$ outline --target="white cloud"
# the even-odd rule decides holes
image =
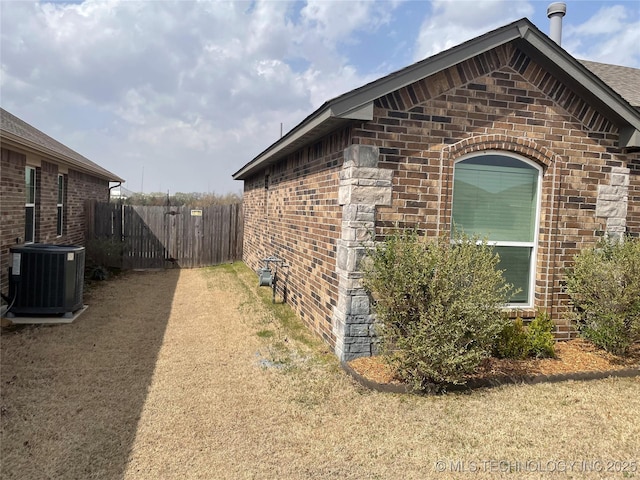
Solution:
[[[375,30],[389,21],[389,14],[394,5],[381,4],[368,1],[350,1],[346,2],[319,0],[310,0],[301,12],[304,27],[324,42],[330,45],[334,45],[338,42],[348,40],[351,33],[360,30]]]
[[[145,185],[174,182],[177,189],[201,189],[211,182],[226,189],[242,187],[231,181],[229,175],[278,138],[281,122],[287,131],[327,99],[368,81],[337,50],[340,44],[350,42],[354,30],[373,29],[388,20],[388,5],[368,2],[312,2],[303,7],[293,2],[170,2],[87,1],[80,4],[2,2],[2,73],[3,107],[27,119],[37,118],[36,126],[55,136],[85,155],[121,176],[136,177],[145,164]],[[302,59],[305,68],[296,72],[289,59]],[[101,121],[83,120],[74,115],[100,116]]]
[[[608,5],[601,8],[586,21],[577,25],[569,23],[570,18],[565,23],[563,34],[563,47],[578,58],[640,68],[640,4],[628,1],[625,5]]]
[[[520,0],[487,0],[479,1],[457,0],[433,0],[431,4],[431,14],[426,17],[421,27],[415,48],[414,60],[421,60],[506,24],[521,18],[531,16],[534,10],[530,1]]]
[[[230,175],[279,138],[281,122],[287,131],[326,101],[377,78],[389,68],[400,68],[396,55],[405,62],[415,40],[415,59],[420,59],[534,12],[531,0],[459,1],[438,0],[420,5],[395,1],[281,1],[259,0],[250,2],[89,0],[81,3],[0,2],[0,83],[3,107],[129,181],[133,189],[139,188],[140,172],[145,167],[145,190],[240,190],[241,183],[232,181]],[[638,18],[627,5],[626,9],[604,8],[599,18],[578,26],[565,22],[567,42],[586,58],[612,60],[638,48]],[[389,48],[380,54],[367,41],[372,41]],[[404,8],[412,14],[409,22],[395,11]],[[421,24],[415,12],[425,16],[418,35],[414,31]],[[365,55],[370,70],[361,69]]]

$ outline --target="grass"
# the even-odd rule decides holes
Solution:
[[[208,269],[160,272],[152,275],[125,275],[96,286],[87,311],[78,322],[68,326],[19,330],[0,336],[2,360],[1,381],[2,460],[0,478],[80,478],[154,479],[159,478],[409,479],[442,478],[624,478],[622,473],[584,472],[581,464],[563,473],[502,472],[490,462],[537,466],[553,462],[619,462],[614,468],[627,468],[627,477],[640,478],[628,464],[638,460],[637,440],[640,436],[640,380],[634,378],[532,385],[514,385],[434,397],[386,394],[366,390],[341,371],[338,362],[325,345],[310,335],[286,305],[272,305],[269,289],[258,288],[256,275],[240,263]],[[474,473],[455,472],[459,463],[481,465]]]
[[[270,338],[274,336],[275,334],[275,332],[271,330],[261,330],[257,332],[256,335],[261,338]]]
[[[335,363],[335,357],[328,352],[328,347],[312,334],[292,309],[278,296],[274,304],[271,287],[258,287],[256,275],[242,263],[238,262],[213,268],[208,271],[213,274],[220,268],[236,277],[242,290],[248,298],[246,302],[252,302],[259,300],[261,324],[269,327],[255,332],[258,337],[271,340],[271,347],[281,353],[287,351],[294,356],[301,356],[300,352],[294,352],[295,348],[303,348],[308,356],[310,351],[314,352],[310,359],[324,364],[328,363]]]

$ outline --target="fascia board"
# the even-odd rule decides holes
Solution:
[[[464,43],[450,50],[412,65],[386,78],[380,79],[344,95],[344,98],[339,97],[331,105],[338,115],[356,109],[360,106],[371,102],[375,99],[412,84],[422,79],[444,70],[452,66],[486,52],[498,46],[522,37],[522,29],[529,30],[528,26],[515,24],[509,28],[495,31],[491,34]]]
[[[479,54],[491,50],[497,46],[521,37],[521,28],[518,24],[514,24],[509,28],[498,30],[479,39],[475,39],[458,46],[442,55],[437,55],[402,70],[385,78],[379,79],[333,100],[328,103],[325,109],[316,114],[306,123],[298,127],[277,142],[232,176],[235,179],[241,179],[247,174],[268,161],[294,142],[327,120],[332,117],[367,121],[373,119],[373,101],[378,98]]]
[[[373,115],[374,105],[373,101],[358,106],[354,109],[340,114],[339,118],[355,120],[370,121],[373,119]]]
[[[313,130],[320,127],[322,123],[331,118],[337,118],[367,121],[373,119],[373,104],[374,100],[422,79],[430,76],[499,46],[515,40],[522,40],[524,46],[539,56],[541,61],[555,64],[559,70],[566,72],[567,78],[593,96],[593,101],[598,103],[614,117],[622,130],[629,125],[633,128],[630,133],[621,134],[621,147],[637,146],[640,127],[640,118],[637,112],[615,95],[608,86],[593,75],[567,53],[540,32],[527,20],[523,19],[502,28],[466,42],[458,46],[400,70],[329,101],[308,119],[233,175],[233,179],[240,179],[247,174],[266,164],[294,142]]]
[[[72,158],[49,149],[29,140],[19,137],[9,131],[1,130],[0,135],[1,143],[29,153],[40,155],[57,161],[72,167],[76,170],[106,179],[109,181],[120,182],[124,182],[125,180],[100,167],[99,169],[94,169]]]
[[[626,148],[640,148],[640,131],[637,129],[626,127],[628,128],[621,128],[619,134],[620,144]]]
[[[612,93],[611,88],[593,74],[583,65],[569,57],[560,47],[554,48],[537,33],[530,29],[524,33],[523,39],[544,56],[546,60],[552,62],[570,78],[593,96],[595,101],[609,111],[611,119],[623,130],[627,125],[632,127],[637,134],[640,129],[640,117],[635,109]],[[629,144],[638,136],[634,134],[627,134],[628,141],[623,139],[621,134],[619,147],[633,147],[638,145]]]
[[[231,176],[235,179],[241,179],[250,172],[267,163],[280,152],[309,132],[318,127],[325,121],[332,117],[367,121],[373,119],[373,101],[378,98],[451,66],[513,40],[522,37],[521,28],[528,29],[526,24],[515,23],[506,28],[500,29],[483,37],[469,41],[448,51],[412,65],[385,78],[379,79],[328,102],[325,108],[312,115],[309,120],[296,128],[238,171]]]
[[[271,157],[275,156],[293,143],[319,126],[334,115],[331,108],[327,107],[307,122],[295,128],[281,139],[270,147],[248,164],[232,175],[232,179],[239,179],[262,164],[268,161]]]

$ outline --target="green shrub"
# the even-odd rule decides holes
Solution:
[[[530,352],[530,343],[527,330],[524,325],[522,318],[518,317],[513,321],[508,321],[497,337],[494,347],[494,354],[500,358],[506,358],[523,359],[529,356]]]
[[[529,354],[538,358],[551,358],[555,357],[555,340],[553,332],[555,329],[555,325],[549,314],[543,311],[538,311],[534,319],[527,328],[527,339],[529,346]]]
[[[474,371],[482,360],[490,355],[495,338],[507,322],[500,308],[507,302],[511,287],[506,284],[500,270],[495,270],[499,258],[486,243],[460,236],[453,243],[444,237],[430,242],[423,242],[414,231],[391,235],[369,252],[364,264],[365,273],[363,283],[371,295],[377,316],[376,331],[380,341],[381,353],[403,379],[418,389],[428,388],[431,384],[464,383],[464,376]]]
[[[567,277],[567,291],[573,302],[577,325],[583,336],[609,352],[616,354],[626,354],[632,343],[640,338],[640,239],[627,238],[622,243],[604,239],[594,248],[586,249],[574,258],[575,262]]]
[[[555,325],[551,318],[546,312],[538,311],[533,321],[527,327],[519,316],[512,322],[507,323],[498,336],[494,345],[494,355],[500,358],[523,359],[532,356],[539,358],[544,358],[555,357],[555,339],[553,333]]]
[[[86,241],[86,254],[85,263],[88,268],[93,267],[109,267],[120,268],[122,265],[122,261],[123,243],[116,240],[105,238],[94,238]]]

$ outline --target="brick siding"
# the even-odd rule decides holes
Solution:
[[[36,221],[35,242],[42,243],[76,245],[84,245],[84,202],[88,199],[107,201],[109,196],[108,181],[70,169],[65,175],[67,191],[64,212],[64,228],[62,237],[57,235],[57,221],[58,165],[49,159],[39,158],[39,164],[36,168]],[[10,264],[10,246],[24,242],[25,216],[25,168],[27,164],[27,155],[3,147],[1,151],[0,206],[0,218],[1,222],[0,243],[1,292],[8,295],[8,268]]]
[[[350,130],[343,130],[325,138],[321,141],[290,156],[284,161],[268,170],[268,177],[265,184],[265,171],[245,181],[244,196],[245,231],[243,244],[244,260],[252,269],[257,270],[263,266],[262,259],[272,255],[280,256],[290,265],[287,280],[287,301],[310,328],[330,345],[335,344],[331,328],[331,315],[337,301],[336,243],[341,233],[342,208],[338,204],[338,184],[343,151],[350,143]]]
[[[341,213],[336,202],[343,148],[351,144],[370,145],[379,148],[379,168],[393,170],[392,205],[375,208],[376,239],[382,239],[393,227],[416,227],[431,238],[450,231],[453,161],[468,153],[486,150],[512,152],[531,159],[543,168],[541,207],[533,309],[518,312],[526,317],[533,316],[537,307],[549,311],[558,326],[556,336],[562,340],[575,335],[567,318],[568,300],[563,291],[564,273],[580,250],[593,245],[607,230],[607,219],[596,215],[599,187],[612,184],[612,168],[629,171],[628,202],[626,221],[626,232],[637,237],[640,232],[640,153],[623,151],[617,147],[618,128],[542,67],[511,44],[506,44],[375,100],[373,121],[354,124],[350,130],[336,133],[345,141],[332,143],[330,135],[321,140],[321,158],[309,160],[313,147],[306,147],[270,169],[268,191],[264,187],[264,171],[245,181],[245,259],[253,269],[260,267],[259,258],[278,253],[292,263],[289,281],[292,305],[310,327],[332,344],[330,307],[335,304],[337,285],[334,255]]]
[[[572,265],[573,257],[583,248],[593,245],[606,231],[606,219],[596,217],[595,212],[599,185],[609,184],[611,167],[630,166],[632,170],[627,228],[631,234],[638,235],[640,219],[638,197],[638,153],[626,154],[616,147],[617,128],[573,92],[523,53],[508,45],[493,50],[379,99],[375,102],[374,120],[354,131],[354,141],[380,147],[382,167],[394,170],[394,188],[391,208],[379,208],[376,234],[381,239],[392,227],[416,227],[431,237],[450,230],[451,200],[454,160],[467,153],[485,150],[500,150],[517,153],[533,160],[544,168],[535,291],[535,308],[548,309],[558,324],[557,338],[569,338],[573,333],[566,317],[567,297],[562,290],[565,269]],[[526,318],[536,314],[533,310],[518,312]]]

